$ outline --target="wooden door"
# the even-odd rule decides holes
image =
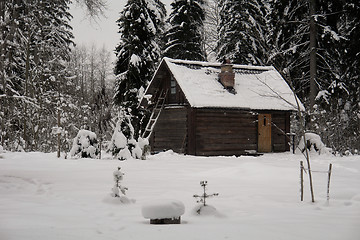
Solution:
[[[258,152],[271,152],[272,148],[271,147],[271,114],[259,114],[258,117]]]

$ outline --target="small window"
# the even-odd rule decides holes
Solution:
[[[264,126],[266,126],[266,116],[264,116]]]
[[[171,94],[176,94],[176,82],[174,78],[172,76],[171,79],[171,84],[170,82],[171,92],[170,90]]]

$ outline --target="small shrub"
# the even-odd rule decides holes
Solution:
[[[73,157],[78,156],[76,157],[85,158],[95,158],[100,154],[97,137],[95,133],[88,130],[86,130],[82,129],[81,131],[80,129],[76,137],[74,138],[72,147],[70,151],[70,155]]]

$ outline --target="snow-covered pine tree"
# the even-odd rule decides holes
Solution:
[[[345,3],[330,1],[319,1],[317,6],[318,12],[317,22],[318,28],[318,48],[317,52],[318,60],[318,75],[317,80],[320,91],[318,95],[315,112],[312,116],[313,120],[317,123],[314,130],[322,134],[322,137],[328,145],[341,154],[348,152],[354,153],[360,144],[359,127],[360,126],[359,85],[359,58],[360,52],[358,44],[354,44],[354,39],[360,38],[359,20],[360,6],[353,1],[348,1]]]
[[[65,72],[64,62],[69,54],[72,35],[68,23],[71,16],[68,12],[69,1],[61,0],[48,2],[36,0],[26,1],[15,1],[8,1],[2,6],[0,24],[2,28],[3,38],[1,49],[8,54],[1,54],[2,58],[1,73],[3,77],[3,90],[5,94],[6,105],[11,108],[2,110],[5,116],[10,121],[4,120],[3,134],[2,138],[6,140],[9,148],[14,148],[12,142],[22,138],[25,150],[38,150],[43,143],[49,140],[44,134],[51,133],[51,128],[46,129],[50,124],[54,126],[54,106],[58,101],[57,93]]]
[[[19,57],[17,50],[20,46],[26,44],[21,41],[21,30],[19,27],[19,17],[20,0],[14,0],[12,1],[0,1],[0,8],[0,77],[1,81],[0,96],[1,144],[4,148],[18,150],[22,150],[23,148],[21,133],[21,122],[18,120],[21,115],[21,103],[24,101],[30,101],[30,99],[24,99],[22,92],[21,80],[18,75],[19,69],[19,65],[24,65],[23,58]]]
[[[230,59],[232,63],[244,64],[264,65],[267,51],[266,44],[266,39],[265,35],[266,31],[266,24],[265,18],[266,10],[262,1],[260,0],[219,0],[220,10],[220,22],[219,37],[217,57],[220,61],[225,58]]]
[[[174,0],[171,5],[172,11],[169,17],[168,21],[170,25],[169,29],[166,32],[166,37],[165,35],[166,43],[164,53],[165,56],[177,59],[192,60],[197,60],[202,61],[206,60],[206,56],[203,38],[203,22],[205,18],[205,12],[204,8],[205,0]]]
[[[160,51],[158,34],[162,32],[163,22],[166,13],[164,5],[158,0],[128,0],[117,22],[119,27],[119,32],[121,35],[120,42],[116,49],[116,54],[117,58],[114,72],[116,76],[116,83],[114,99],[114,103],[122,107],[131,117],[131,121],[135,129],[135,135],[139,135],[140,123],[143,113],[139,112],[138,105],[140,97],[150,80],[155,69],[155,67],[161,56]]]
[[[316,1],[316,44],[317,58],[316,87],[319,91],[317,98],[317,104],[314,108],[314,112],[309,114],[307,119],[312,121],[312,130],[320,134],[327,145],[338,151],[343,152],[350,149],[354,152],[360,142],[358,133],[359,125],[359,86],[358,82],[359,68],[354,66],[359,66],[359,45],[354,45],[353,39],[359,38],[359,6],[353,0],[345,3],[330,1]],[[310,17],[308,0],[287,1],[273,0],[269,2],[268,28],[270,32],[268,39],[271,47],[268,63],[275,66],[292,84],[295,88],[297,94],[308,106],[310,93],[309,80],[309,57],[310,53],[309,42],[309,22]]]
[[[162,49],[163,49],[165,42],[164,43],[165,25],[165,19],[167,14],[165,6],[162,2],[161,0],[147,0],[148,7],[151,11],[149,13],[150,17],[155,24],[156,32],[155,38],[155,42],[156,42],[160,51],[160,53],[158,61],[163,57]]]
[[[66,93],[67,77],[69,74],[66,67],[66,62],[69,61],[70,48],[73,36],[69,24],[71,17],[68,6],[70,2],[69,0],[59,0],[48,2],[34,0],[34,6],[31,10],[34,15],[32,20],[40,22],[33,36],[34,54],[34,62],[33,71],[37,76],[33,76],[31,93],[36,97],[37,103],[41,106],[39,111],[29,111],[30,120],[29,133],[34,144],[30,145],[33,149],[37,149],[50,139],[47,136],[44,140],[44,134],[47,135],[51,130],[49,124],[53,126],[61,127],[61,121],[62,103],[70,96]],[[60,145],[60,140],[59,136],[53,136],[53,144]],[[43,151],[50,151],[55,149],[48,148]],[[30,21],[29,26],[32,26]]]
[[[26,1],[16,0],[0,1],[0,27],[1,31],[0,38],[0,110],[1,142],[6,149],[13,150],[25,150],[54,151],[57,144],[56,133],[61,129],[61,143],[65,148],[69,136],[74,136],[85,121],[93,123],[94,127],[100,120],[91,118],[96,115],[91,112],[89,101],[82,101],[87,93],[79,94],[79,88],[77,83],[76,72],[68,63],[71,41],[71,28],[68,23],[71,17],[68,11],[68,5],[72,2],[81,2],[93,15],[101,12],[103,0],[74,0],[70,1],[60,0],[50,1],[30,0]],[[61,127],[58,127],[57,117],[59,113]],[[107,115],[102,109],[103,116],[101,120],[103,122]],[[82,80],[86,83],[84,74]]]
[[[354,153],[356,152],[360,154],[360,114],[360,74],[360,45],[358,41],[360,38],[360,6],[356,0],[350,0],[345,2],[344,9],[344,14],[340,21],[341,23],[340,31],[345,38],[343,46],[345,46],[343,53],[344,63],[343,65],[344,69],[342,74],[347,80],[346,86],[349,90],[349,94],[345,100],[344,98],[344,106],[348,103],[349,108],[343,108],[348,114],[349,121],[346,127],[346,131],[343,135],[344,139],[348,139],[349,142],[344,144],[342,148],[346,148],[345,144]],[[341,145],[343,143],[340,139]]]
[[[309,23],[309,10],[308,1],[304,0],[288,0],[284,1],[278,0],[271,0],[269,3],[268,26],[269,32],[268,36],[269,50],[267,63],[274,66],[279,71],[291,82],[295,89],[298,96],[304,101],[304,97],[309,94]]]

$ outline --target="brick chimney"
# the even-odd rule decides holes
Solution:
[[[233,71],[232,65],[229,59],[226,59],[222,65],[221,66],[221,71],[219,75],[219,80],[221,83],[227,90],[232,91],[234,90],[235,78],[235,74]]]

